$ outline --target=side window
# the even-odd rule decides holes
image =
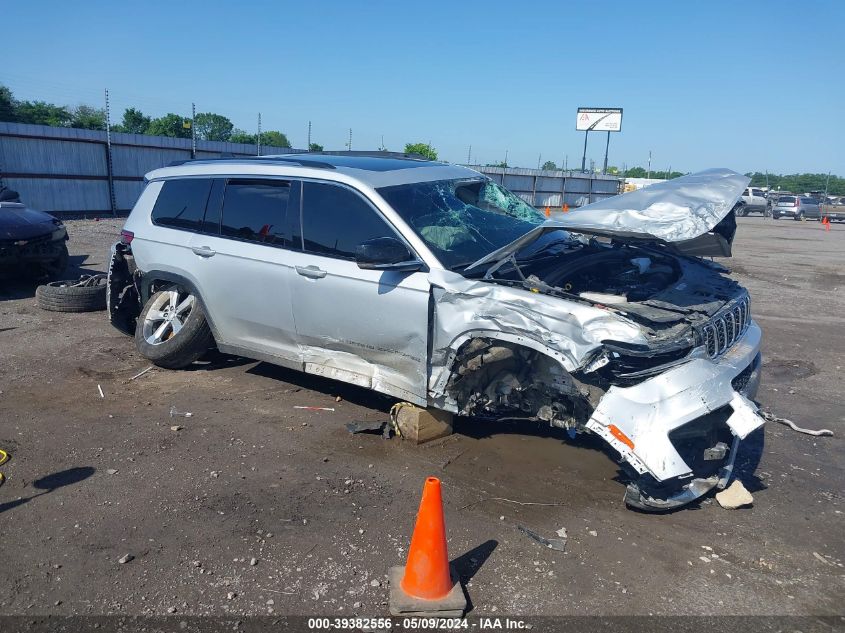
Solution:
[[[226,184],[223,201],[220,231],[222,236],[271,245],[282,246],[286,245],[286,216],[291,190],[290,182],[278,180],[248,179],[229,179]]]
[[[155,225],[197,232],[201,231],[206,207],[212,183],[212,179],[198,178],[184,178],[165,181],[153,208],[152,213],[152,220]]]
[[[357,246],[367,240],[380,237],[395,237],[396,233],[361,196],[346,188],[336,185],[305,181],[303,185],[302,197],[302,226],[304,251],[344,259],[353,259]]]

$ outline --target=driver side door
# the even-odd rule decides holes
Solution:
[[[356,384],[421,404],[426,404],[429,297],[430,288],[426,271],[401,272],[360,269],[355,261],[355,251],[361,242],[380,237],[392,237],[405,241],[370,201],[351,187],[332,182],[302,181],[299,221],[294,229],[293,241],[300,249],[290,253],[292,306],[296,332],[305,371]]]

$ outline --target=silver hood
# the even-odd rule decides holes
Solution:
[[[568,213],[556,213],[553,218],[536,227],[513,242],[487,255],[470,266],[466,270],[501,261],[547,232],[562,229],[574,232],[630,241],[645,241],[671,244],[675,252],[698,256],[730,256],[735,224],[731,211],[750,180],[745,176],[725,168],[715,168],[663,182],[587,205]]]

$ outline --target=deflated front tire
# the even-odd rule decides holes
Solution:
[[[174,287],[152,295],[138,318],[135,333],[136,346],[140,354],[160,367],[175,369],[186,367],[201,357],[213,344],[213,337],[201,305],[195,296]]]

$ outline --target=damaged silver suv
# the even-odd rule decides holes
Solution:
[[[630,479],[625,498],[628,505],[645,510],[673,509],[729,482],[740,441],[764,423],[753,401],[759,382],[761,331],[751,318],[748,293],[706,256],[729,256],[736,225],[731,211],[749,179],[729,170],[710,170],[598,202],[549,220],[523,200],[481,174],[467,168],[404,156],[340,153],[191,161],[152,171],[114,249],[109,271],[109,314],[114,325],[134,335],[140,353],[162,367],[177,368],[192,363],[210,347],[359,385],[421,405],[478,418],[504,417],[540,420],[575,433],[595,433],[613,447]]]

